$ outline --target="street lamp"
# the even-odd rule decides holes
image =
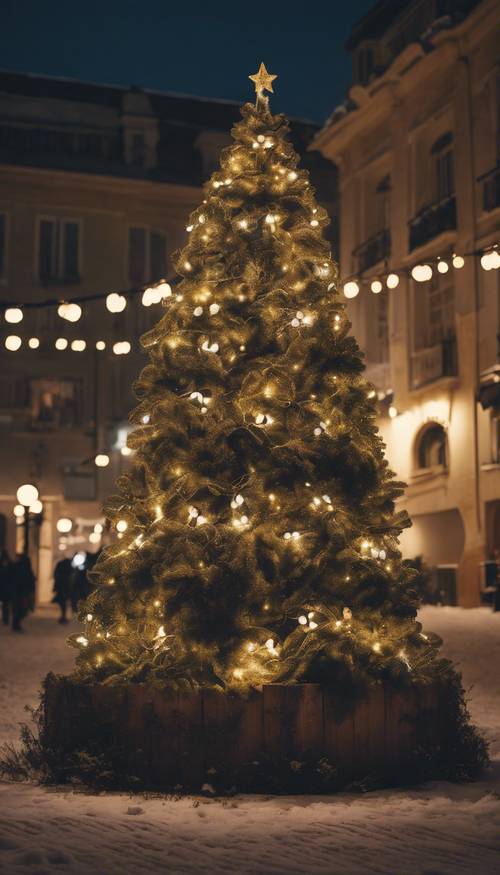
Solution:
[[[23,522],[24,530],[24,541],[23,552],[28,555],[29,549],[29,515],[30,507],[36,503],[39,499],[39,491],[33,484],[24,484],[18,488],[16,495],[19,504],[23,506],[24,510],[24,518]]]

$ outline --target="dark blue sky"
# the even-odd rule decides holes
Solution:
[[[162,90],[243,101],[252,95],[252,85],[247,78],[263,59],[270,71],[278,75],[272,107],[291,115],[323,121],[343,97],[350,75],[350,60],[342,47],[352,24],[373,5],[373,0],[350,0],[341,4],[290,0],[271,3],[212,2],[153,0],[3,0],[0,16],[0,66],[5,69],[78,78],[92,81],[154,88]]]

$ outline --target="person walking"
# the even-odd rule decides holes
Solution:
[[[12,566],[12,573],[11,577],[12,589],[12,631],[20,633],[24,631],[21,626],[21,622],[32,608],[34,603],[35,581],[36,579],[32,569],[30,558],[27,554],[17,554],[16,559]]]
[[[4,625],[9,626],[10,618],[12,595],[12,563],[6,548],[0,549],[0,600],[2,603],[2,621]]]
[[[72,580],[73,570],[71,560],[67,558],[63,558],[56,564],[54,572],[54,585],[53,590],[55,594],[52,601],[60,605],[61,613],[58,623],[68,623],[67,614],[68,602],[70,601],[72,588]]]

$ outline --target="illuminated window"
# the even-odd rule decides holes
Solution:
[[[448,465],[447,454],[447,439],[445,430],[442,425],[435,423],[431,423],[422,433],[418,441],[417,448],[417,463],[419,469],[429,469],[439,467],[446,468]]]
[[[83,388],[81,380],[42,378],[37,378],[29,380],[29,411],[31,428],[69,428],[77,426],[81,423],[83,415]]]

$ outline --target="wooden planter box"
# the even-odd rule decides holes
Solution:
[[[45,737],[50,746],[66,751],[84,750],[90,734],[101,731],[107,742],[123,749],[128,771],[148,787],[172,788],[179,785],[198,789],[220,771],[237,773],[260,759],[292,763],[317,762],[326,757],[343,784],[371,775],[394,775],[405,768],[422,745],[427,749],[443,741],[443,723],[439,707],[439,686],[425,686],[396,691],[379,686],[347,716],[330,691],[317,684],[267,685],[247,698],[210,689],[191,692],[160,691],[138,684],[121,687],[75,685],[69,678],[49,676],[46,687],[45,710]]]

